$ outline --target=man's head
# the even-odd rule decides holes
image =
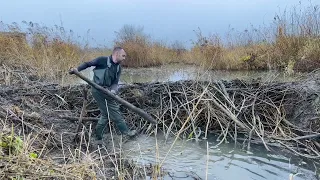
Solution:
[[[123,59],[124,61],[126,57],[126,53],[123,48],[119,47],[115,47],[112,54],[113,60],[115,63],[119,63],[123,61]]]

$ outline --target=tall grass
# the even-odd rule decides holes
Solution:
[[[74,35],[73,31],[66,31],[62,26],[55,26],[54,29],[31,22],[24,22],[20,25],[16,23],[7,25],[2,23],[0,26],[1,33],[0,34],[0,62],[16,66],[22,65],[26,66],[32,70],[38,75],[47,79],[57,81],[61,81],[67,73],[68,69],[86,60],[90,60],[96,56],[103,54],[104,50],[91,50],[86,42],[81,44],[81,39],[80,39]]]
[[[319,48],[320,46],[320,11],[319,6],[311,6],[304,10],[295,8],[288,12],[285,11],[281,16],[275,16],[275,22],[276,40],[274,44],[274,59],[278,62],[284,62],[287,64],[290,62],[296,63],[295,68],[301,70],[306,70],[320,67],[319,66],[320,54]]]
[[[124,62],[123,66],[136,67],[140,67],[155,66],[169,63],[178,61],[180,56],[179,51],[170,47],[161,41],[157,41],[153,40],[150,36],[145,33],[143,27],[138,27],[131,25],[124,25],[116,34],[115,45],[123,47],[127,51],[128,60]]]
[[[309,5],[306,9],[300,5],[284,11],[280,14],[275,14],[274,19],[270,24],[257,28],[252,26],[242,31],[232,29],[224,36],[215,34],[206,36],[202,33],[200,28],[194,31],[196,37],[192,42],[192,47],[188,50],[175,41],[171,46],[154,40],[144,32],[142,27],[137,27],[130,25],[125,25],[117,34],[115,44],[124,47],[128,53],[128,60],[125,65],[133,67],[151,66],[165,64],[175,62],[181,62],[190,64],[202,65],[207,68],[212,69],[238,70],[255,69],[270,69],[291,70],[295,69],[301,71],[312,70],[320,67],[319,61],[320,57],[319,46],[320,48],[320,11],[318,6]]]
[[[203,36],[200,29],[196,31],[197,39],[191,52],[199,59],[200,58],[204,64],[212,69],[227,69],[231,70],[248,69],[280,69],[284,70],[295,69],[301,71],[312,70],[320,67],[320,53],[319,49],[320,45],[320,7],[311,5],[305,9],[300,5],[292,8],[289,11],[285,10],[280,14],[276,14],[272,23],[268,26],[256,28],[252,27],[241,32],[238,32],[232,29],[227,34],[225,38],[217,36]],[[221,44],[221,39],[225,40]]]
[[[289,71],[299,70],[300,71],[309,71],[320,67],[320,13],[319,6],[311,5],[305,9],[300,5],[275,15],[272,23],[257,28],[251,27],[242,31],[231,29],[223,36],[215,34],[211,35],[203,35],[200,28],[195,31],[195,38],[190,49],[186,49],[184,44],[176,41],[171,44],[154,39],[144,31],[143,27],[129,25],[125,25],[116,33],[116,37],[114,41],[114,46],[121,46],[126,50],[128,57],[123,65],[129,67],[146,67],[179,62],[183,63],[201,65],[209,69],[241,70],[252,69],[279,69]],[[104,47],[91,48],[86,40],[75,35],[73,31],[68,31],[60,26],[55,26],[51,28],[30,22],[23,22],[22,25],[15,23],[9,25],[0,23],[0,32],[7,32],[5,33],[0,33],[0,63],[8,63],[12,65],[27,65],[36,72],[39,76],[53,80],[62,81],[67,74],[67,70],[71,67],[77,66],[82,62],[90,60],[98,56],[109,55],[111,51]]]

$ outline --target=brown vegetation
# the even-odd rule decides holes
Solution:
[[[74,36],[72,31],[66,32],[63,27],[55,26],[55,28],[50,28],[30,22],[23,22],[23,28],[28,29],[25,31],[21,30],[22,28],[18,24],[14,23],[11,25],[0,24],[0,63],[16,66],[23,66],[28,68],[36,74],[49,80],[61,82],[67,74],[68,69],[86,60],[89,60],[103,54],[104,50],[90,50],[87,45],[80,45],[80,42],[76,41],[73,36]]]
[[[123,65],[129,67],[146,67],[178,62],[183,63],[201,65],[209,69],[241,70],[254,69],[279,69],[291,72],[295,70],[302,71],[309,71],[320,67],[320,11],[318,6],[311,6],[305,9],[294,8],[290,11],[286,11],[281,15],[276,15],[273,22],[269,27],[248,29],[242,32],[237,32],[232,28],[226,37],[222,37],[218,35],[212,35],[206,36],[202,34],[200,28],[195,31],[196,37],[190,49],[187,49],[183,43],[177,41],[170,45],[164,42],[154,40],[149,35],[144,32],[142,27],[137,27],[130,25],[126,25],[117,32],[114,44],[122,47],[127,51],[128,59]],[[26,30],[25,32],[16,22],[11,25],[0,24],[0,61],[3,63],[32,65],[32,69],[41,76],[54,80],[62,81],[69,67],[76,66],[82,62],[90,60],[98,56],[105,55],[109,55],[111,52],[104,48],[90,49],[86,42],[82,43],[79,39],[75,38],[72,31],[67,31],[62,27],[57,26],[50,28],[31,23],[23,22]]]

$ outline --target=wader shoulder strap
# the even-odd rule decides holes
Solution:
[[[111,61],[109,55],[107,58],[107,65],[109,69],[111,66]]]
[[[109,56],[108,55],[107,65],[109,69],[111,66],[111,60]],[[116,74],[118,74],[120,69],[120,65],[117,65],[117,70]]]

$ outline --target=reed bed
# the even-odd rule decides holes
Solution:
[[[240,70],[261,70],[274,69],[283,70],[291,74],[298,71],[311,71],[320,67],[320,39],[319,41],[320,33],[320,11],[318,6],[312,5],[305,7],[298,5],[275,15],[273,20],[270,24],[259,27],[252,26],[242,30],[231,28],[225,35],[213,33],[214,34],[203,34],[200,28],[193,31],[196,37],[190,37],[191,46],[176,40],[164,41],[156,40],[144,31],[143,27],[131,25],[125,25],[116,32],[113,46],[122,46],[127,52],[128,57],[123,65],[129,67],[137,68],[141,67],[156,66],[173,63],[193,64],[205,67],[209,69]],[[23,21],[22,23],[18,23],[6,24],[0,21],[0,63],[15,65],[28,65],[30,69],[42,77],[59,83],[63,82],[67,74],[67,70],[71,67],[76,67],[82,62],[91,60],[99,56],[103,56],[110,55],[111,51],[103,45],[99,45],[94,48],[89,42],[89,33],[84,37],[77,37],[73,31],[57,25],[53,27],[48,27],[32,22]]]

